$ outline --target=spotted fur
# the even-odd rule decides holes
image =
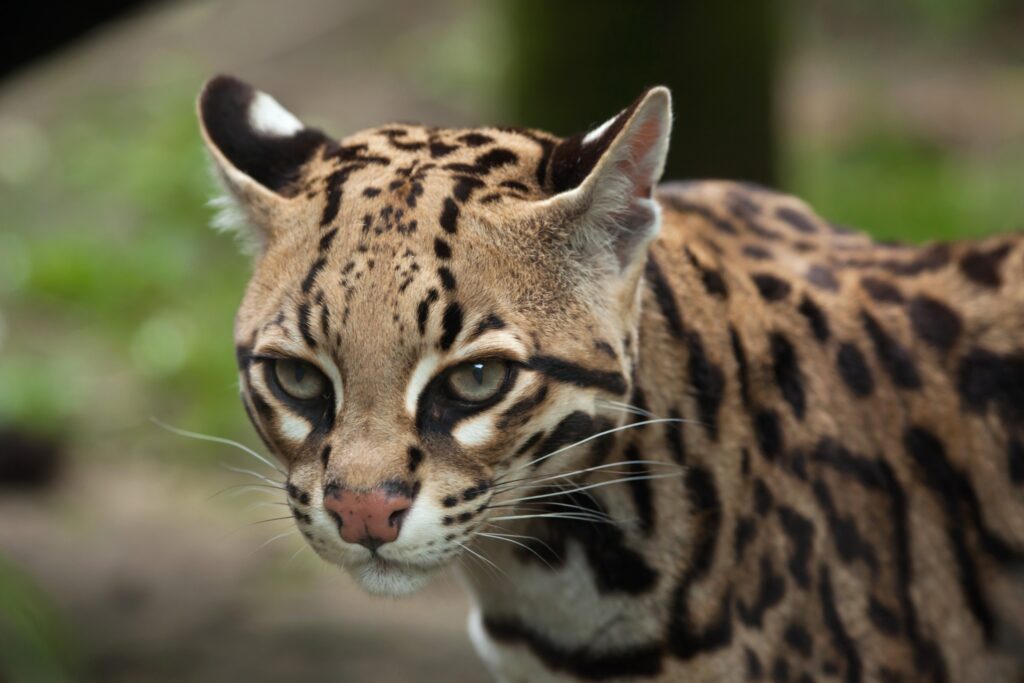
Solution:
[[[629,108],[590,133],[563,139],[538,131],[499,128],[451,129],[391,124],[336,141],[301,124],[266,96],[235,80],[220,76],[205,87],[199,107],[206,142],[259,254],[235,327],[244,402],[262,439],[287,467],[287,495],[299,528],[319,555],[348,569],[366,590],[393,595],[416,589],[436,570],[457,563],[474,600],[469,632],[498,680],[933,681],[1019,681],[1024,620],[1024,239],[1014,234],[973,242],[916,246],[883,244],[825,221],[798,199],[730,181],[656,185],[661,172],[671,123],[667,90],[651,89]],[[326,490],[339,485],[400,491],[414,501],[397,541],[372,550],[343,542],[323,502]],[[462,359],[504,357],[513,367],[508,390],[491,403],[461,413],[436,400],[436,377]],[[266,371],[273,356],[298,357],[320,368],[333,385],[327,409],[299,410],[284,401]]]

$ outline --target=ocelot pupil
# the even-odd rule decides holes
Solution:
[[[478,384],[483,385],[484,365],[481,363],[475,363],[472,368],[472,373],[474,378]]]

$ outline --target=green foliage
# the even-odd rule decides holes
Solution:
[[[80,658],[72,643],[71,635],[66,625],[50,605],[46,597],[17,569],[0,557],[0,680],[12,682],[55,683],[79,680]]]
[[[26,423],[37,429],[65,431],[70,427],[99,431],[146,423],[151,414],[223,435],[237,431],[241,414],[236,395],[230,320],[246,278],[247,265],[230,238],[209,230],[210,212],[206,205],[213,189],[193,114],[194,88],[172,92],[147,92],[86,107],[47,130],[47,147],[54,152],[29,181],[0,186],[0,203],[6,206],[0,236],[21,276],[0,283],[7,298],[0,306],[7,331],[0,339],[0,422]]]
[[[828,219],[865,230],[880,238],[919,242],[927,240],[977,237],[994,232],[1024,228],[1024,201],[1020,192],[1019,180],[1024,174],[1024,145],[1002,156],[990,155],[982,161],[974,161],[969,156],[915,137],[910,130],[895,131],[882,125],[864,124],[843,140],[799,139],[793,141],[788,165],[789,189],[809,202]]]

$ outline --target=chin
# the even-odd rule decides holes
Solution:
[[[415,567],[377,558],[373,558],[361,566],[350,569],[350,573],[363,590],[372,595],[379,596],[401,597],[414,594],[422,588],[432,579],[434,572],[428,569]]]

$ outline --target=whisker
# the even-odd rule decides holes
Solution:
[[[468,547],[469,546],[458,541],[454,541],[455,544],[463,548],[463,549],[492,567],[498,572],[511,582],[511,578],[495,563],[481,554]]]
[[[553,569],[550,563],[538,553],[535,549],[530,547],[524,543],[508,537],[503,534],[496,534],[481,532],[476,532],[474,535],[508,542],[520,547],[530,552],[535,556],[546,566],[550,569]]]
[[[282,538],[298,533],[298,528],[294,528],[290,530],[276,535],[264,542],[253,551],[253,555],[258,551],[273,542]]]
[[[513,520],[536,519],[564,519],[578,521],[584,521],[611,524],[615,525],[615,522],[593,517],[570,513],[541,513],[537,514],[511,515],[494,517],[493,519],[498,521]]]
[[[647,465],[663,467],[668,467],[681,470],[684,470],[683,466],[677,464],[658,461],[633,459],[635,460],[630,460],[618,461],[589,467],[561,474],[550,474],[540,475],[533,477],[525,477],[520,479],[501,482],[502,485],[526,481],[535,481],[540,482],[569,477],[596,471],[609,470],[610,468],[628,465]],[[614,474],[633,474],[629,471],[617,472],[613,470],[609,471]]]
[[[226,438],[203,434],[182,429],[172,426],[161,421],[157,418],[151,417],[151,421],[158,426],[177,435],[198,440],[222,444],[235,447],[252,456],[261,462],[282,475],[287,477],[287,473],[269,460],[250,448],[238,442]]]
[[[627,477],[601,482],[597,482],[563,492],[547,493],[528,496],[504,502],[518,502],[574,493],[619,483],[648,480],[661,479],[680,476],[677,474],[664,474],[662,475],[646,475],[631,477]]]
[[[263,481],[269,484],[279,485],[283,489],[283,482],[273,479],[252,470],[234,467],[223,463],[219,463],[222,468],[237,474],[242,474],[254,477]]]
[[[654,424],[671,422],[684,423],[689,421],[681,418],[658,418],[631,423],[606,430],[597,433],[532,460],[510,471],[511,473],[539,463],[556,455],[603,436],[633,428]]]
[[[211,495],[207,500],[208,501],[218,496],[225,494],[232,496],[255,492],[267,494],[270,493],[267,489],[284,490],[284,487],[275,485],[244,483],[229,486]]]

